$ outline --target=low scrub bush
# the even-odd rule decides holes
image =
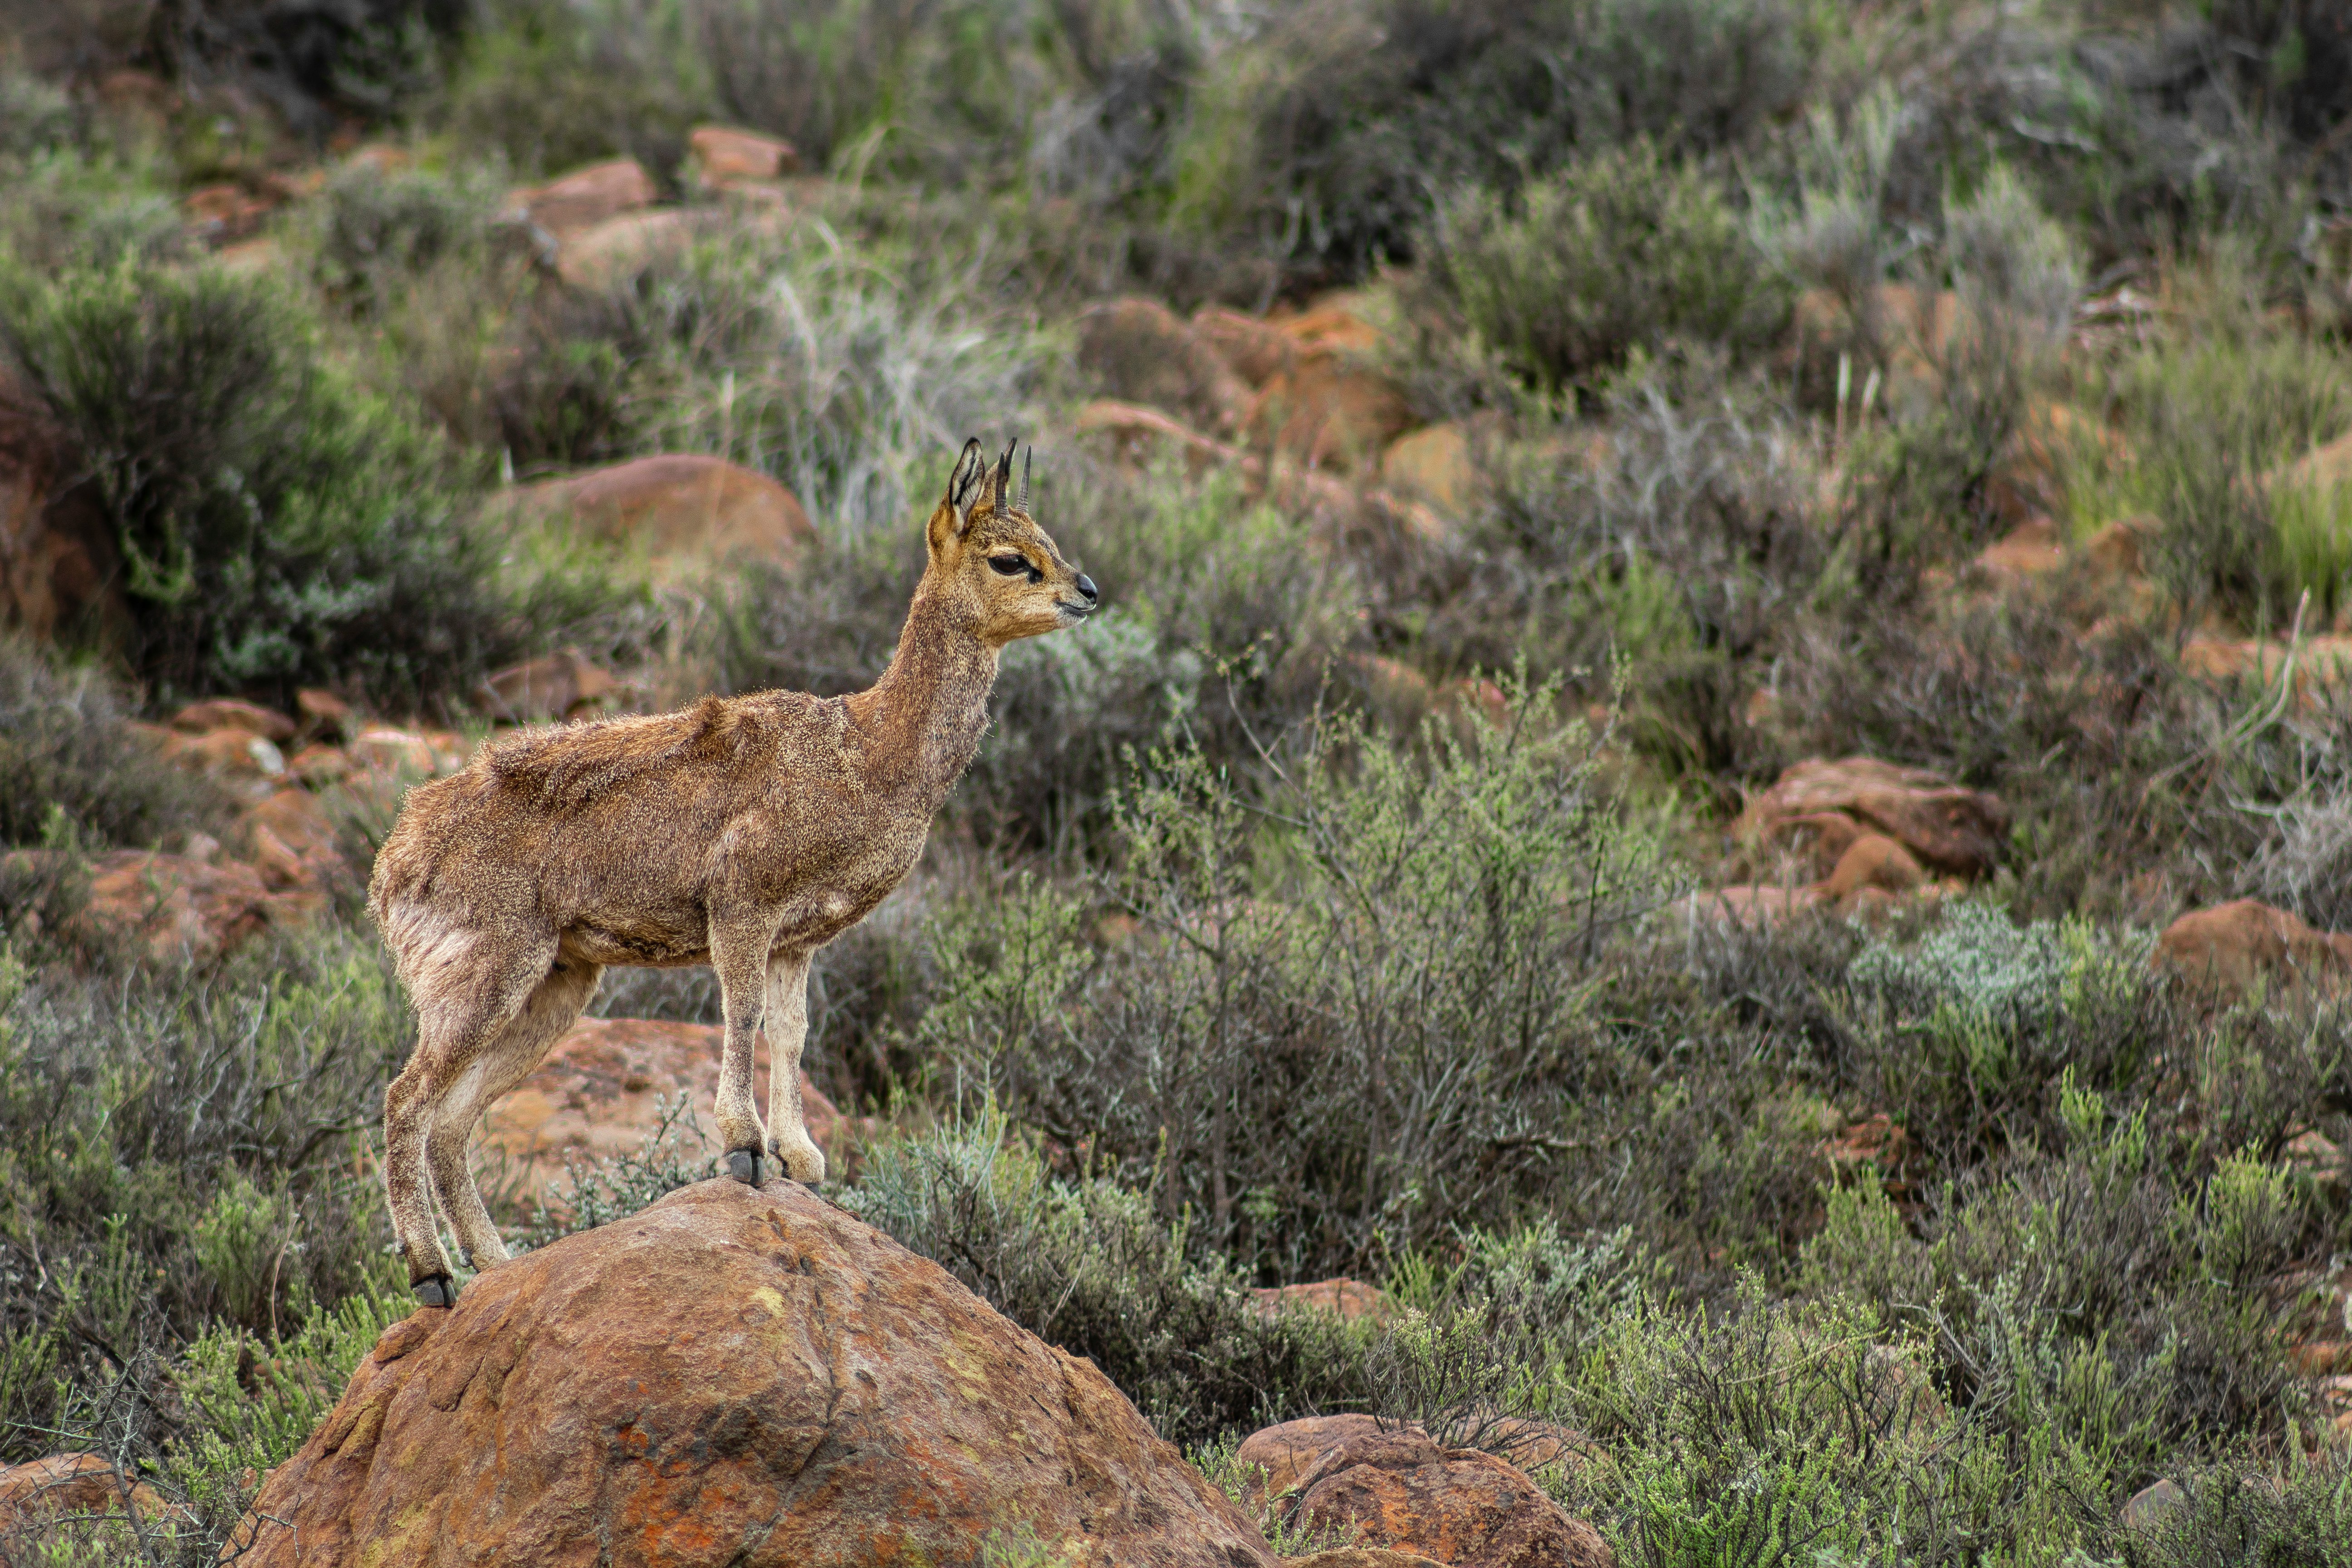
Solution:
[[[455,520],[460,470],[433,439],[391,405],[364,394],[322,358],[311,327],[270,282],[210,268],[167,269],[129,261],[43,279],[16,271],[6,279],[0,342],[79,446],[127,566],[125,586],[136,608],[133,662],[161,702],[243,687],[289,704],[296,685],[347,684],[396,701],[446,689],[518,645],[519,619],[490,581],[488,553]]]
[[[1411,0],[1337,1],[1303,7],[1209,62],[1176,153],[1173,206],[1180,226],[1251,242],[1286,263],[1300,281],[1347,279],[1381,258],[1409,259],[1437,191],[1468,184],[1509,189],[1523,176],[1546,174],[1569,155],[1643,137],[1684,153],[1729,146],[1793,101],[1805,76],[1810,34],[1779,0],[1585,0],[1556,6],[1435,6]]]
[[[1592,1054],[1590,980],[1614,930],[1655,897],[1654,850],[1616,817],[1596,784],[1583,727],[1537,731],[1549,694],[1536,694],[1504,730],[1474,721],[1465,739],[1431,728],[1423,758],[1348,721],[1329,720],[1271,765],[1273,788],[1255,805],[1194,749],[1162,753],[1119,808],[1125,861],[1109,890],[1136,931],[1101,954],[1083,941],[1079,906],[1042,887],[941,933],[941,964],[965,980],[924,1022],[969,1092],[988,1089],[1013,1114],[1105,1171],[1154,1185],[1166,1215],[1191,1210],[1203,1245],[1279,1279],[1360,1269],[1428,1243],[1447,1225],[1498,1218],[1544,1183]]]
[[[383,1086],[407,1048],[407,1014],[373,942],[332,931],[249,950],[214,973],[178,969],[97,975],[0,958],[0,1363],[9,1406],[0,1410],[0,1457],[12,1461],[55,1450],[78,1424],[109,1420],[142,1454],[180,1429],[154,1381],[184,1346],[221,1327],[275,1339],[386,1277],[378,1184],[362,1159]]]
[[[1778,339],[1788,306],[1712,177],[1692,163],[1667,164],[1648,142],[1578,156],[1553,174],[1529,180],[1508,198],[1477,187],[1446,198],[1417,248],[1428,285],[1474,333],[1538,389],[1549,392],[1585,383],[1622,363],[1629,353],[1672,340],[1720,343],[1735,353],[1752,353]]]
[[[2086,443],[2068,453],[2067,500],[2080,531],[2131,515],[2152,515],[2162,524],[2152,546],[2151,575],[2191,615],[2213,609],[2254,629],[2285,630],[2307,590],[2313,597],[2306,630],[2315,629],[2348,600],[2347,521],[2342,495],[2284,477],[2285,467],[2312,448],[2352,430],[2352,379],[2340,354],[2321,342],[2277,330],[2227,297],[2234,281],[2218,262],[2207,276],[2187,278],[2176,287],[2202,299],[2202,325],[2167,334],[2086,378],[2088,400],[2115,421],[2123,440],[2114,447]]]
[[[124,696],[96,669],[60,666],[51,651],[14,637],[0,640],[0,844],[25,847],[68,826],[86,846],[157,847],[191,830],[220,829],[229,804],[208,781],[164,763],[152,744],[131,728]]]

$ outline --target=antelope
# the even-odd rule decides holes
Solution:
[[[804,1130],[799,1084],[812,955],[876,907],[915,865],[932,818],[979,746],[1001,650],[1010,642],[1083,623],[1100,597],[1028,513],[1028,468],[1012,489],[1013,444],[990,469],[977,440],[966,443],[926,528],[927,560],[889,667],[868,690],[830,700],[786,690],[703,700],[680,711],[539,729],[485,745],[458,774],[412,790],[374,865],[368,904],[418,1017],[417,1046],[386,1092],[384,1174],[391,1215],[416,1299],[426,1307],[453,1306],[457,1285],[436,1224],[436,1193],[469,1268],[508,1258],[466,1162],[470,1131],[488,1107],[529,1074],[583,1011],[606,965],[712,966],[720,987],[724,1033],[715,1110],[729,1175],[757,1187],[769,1156],[795,1182],[821,1182],[826,1160]],[[764,1028],[772,1057],[766,1128],[752,1095],[754,1032]]]

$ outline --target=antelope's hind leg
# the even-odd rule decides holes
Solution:
[[[486,1046],[445,1100],[427,1143],[432,1176],[459,1244],[463,1262],[478,1269],[507,1261],[509,1255],[474,1182],[467,1156],[471,1134],[489,1107],[533,1071],[555,1042],[571,1027],[593,994],[602,973],[598,965],[558,958],[501,1031]]]
[[[486,931],[456,926],[427,907],[394,910],[385,930],[418,1016],[418,1042],[407,1064],[385,1092],[385,1173],[388,1205],[415,1296],[425,1306],[453,1306],[457,1290],[436,1219],[435,1189],[453,1215],[480,1205],[460,1155],[453,1173],[434,1146],[451,1103],[509,1020],[521,1009],[556,956],[552,933],[521,952]]]
[[[771,1049],[771,1083],[768,1108],[769,1146],[792,1179],[806,1185],[824,1180],[826,1159],[806,1131],[800,1084],[800,1066],[807,1032],[807,980],[813,954],[803,952],[772,958],[767,976],[763,1026]]]

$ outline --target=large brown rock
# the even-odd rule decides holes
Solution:
[[[698,182],[709,190],[721,190],[743,181],[770,181],[798,171],[802,163],[796,150],[784,140],[755,132],[706,124],[692,131],[688,140]]]
[[[155,962],[205,961],[225,954],[274,925],[296,923],[316,913],[321,906],[318,895],[298,889],[274,892],[255,867],[236,862],[211,864],[184,856],[121,849],[98,857],[91,866],[87,902],[79,917],[88,936],[111,945],[136,945]]]
[[[634,1217],[568,1237],[474,1279],[452,1310],[421,1310],[385,1331],[319,1432],[268,1480],[239,1533],[246,1568],[472,1568],[480,1563],[848,1568],[884,1563],[976,1563],[990,1533],[1031,1531],[1058,1563],[1153,1568],[1272,1568],[1276,1559],[1227,1499],[1185,1464],[1091,1363],[1054,1350],[993,1311],[943,1271],[793,1184],[713,1181],[680,1190]]]
[[[1864,756],[1836,761],[1811,759],[1791,765],[1770,788],[1750,800],[1734,826],[1734,837],[1751,846],[1774,847],[1801,833],[1821,833],[1824,876],[1864,829],[1874,831],[1896,841],[1926,868],[1965,877],[1981,876],[1992,868],[2008,826],[2008,813],[1997,797],[1954,784],[1929,771],[1900,767]],[[1843,842],[1832,818],[1844,818]]]
[[[509,205],[526,213],[532,223],[561,242],[619,215],[653,205],[659,194],[649,174],[633,159],[623,159],[580,168],[541,186],[516,190],[509,196]]]
[[[65,437],[29,392],[0,374],[0,624],[14,626],[37,639],[86,638],[106,646],[117,646],[128,636],[130,611],[122,590],[120,555],[89,486],[78,482],[79,467]]]
[[[711,456],[667,455],[638,459],[517,489],[504,502],[524,516],[568,516],[575,526],[593,536],[640,547],[658,562],[687,556],[698,560],[749,559],[789,567],[816,545],[815,530],[792,491],[765,475]]]
[[[1613,1568],[1613,1553],[1597,1531],[1554,1504],[1525,1474],[1490,1453],[1442,1447],[1417,1426],[1383,1428],[1369,1415],[1344,1415],[1290,1421],[1253,1434],[1235,1452],[1237,1464],[1263,1468],[1262,1494],[1309,1529],[1355,1529],[1359,1546],[1408,1549],[1457,1568]]]
[[[1284,324],[1284,330],[1299,347],[1294,363],[1264,382],[1251,405],[1244,423],[1255,435],[1291,458],[1312,468],[1347,471],[1378,464],[1383,451],[1413,425],[1413,416],[1401,386],[1368,361],[1378,336],[1354,314],[1336,307],[1307,314]]]
[[[723,1151],[712,1116],[723,1032],[713,1026],[668,1021],[583,1018],[557,1043],[539,1068],[491,1108],[485,1120],[481,1142],[503,1162],[492,1179],[519,1199],[550,1199],[568,1163],[635,1153],[661,1121],[663,1100],[674,1108],[682,1099],[695,1112],[691,1127],[681,1121],[672,1131],[688,1151],[698,1151],[713,1167]],[[845,1174],[854,1170],[852,1143],[865,1121],[844,1117],[803,1073],[803,1120],[812,1137],[827,1153],[829,1169]],[[769,1070],[768,1045],[761,1036],[755,1045],[754,1084],[765,1095]]]
[[[1157,300],[1129,297],[1094,306],[1078,318],[1078,363],[1115,399],[1150,405],[1171,413],[1192,426],[1215,435],[1234,431],[1251,403],[1249,388],[1213,347]]]
[[[2234,999],[2262,982],[2334,992],[2352,979],[2352,933],[2319,932],[2292,912],[2244,899],[2182,915],[2159,935],[2151,963],[2179,974],[2192,984]]]

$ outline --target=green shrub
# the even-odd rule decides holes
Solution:
[[[25,847],[53,834],[52,813],[58,813],[88,845],[155,847],[191,830],[221,829],[228,803],[210,783],[163,762],[152,744],[130,729],[122,696],[97,670],[59,666],[53,654],[14,637],[0,640],[0,844]]]
[[[1171,1442],[1198,1444],[1365,1397],[1365,1331],[1315,1311],[1262,1315],[1230,1263],[1200,1250],[1181,1222],[1171,1226],[1149,1194],[1100,1180],[1058,1181],[998,1113],[986,1110],[922,1136],[884,1142],[867,1151],[859,1181],[842,1196],[843,1207],[946,1268],[1006,1315],[1048,1342],[1093,1360]]]
[[[2348,600],[2342,497],[2273,479],[2287,463],[2352,428],[2352,384],[2341,355],[2320,342],[2277,331],[2255,313],[2259,301],[2228,297],[2247,283],[2226,261],[2181,284],[2200,304],[2201,323],[2157,339],[2087,380],[2089,393],[2115,416],[2125,443],[2118,450],[2086,446],[2068,454],[2067,501],[2080,531],[2125,516],[2154,514],[2162,526],[2152,546],[2151,574],[2175,601],[2193,613],[2214,609],[2259,628],[2286,629],[2305,590],[2313,595],[2310,630]]]
[[[657,180],[668,176],[685,152],[688,131],[711,110],[707,71],[678,9],[619,0],[574,6],[557,0],[496,0],[464,42],[463,53],[433,110],[439,126],[461,146],[497,151],[516,171],[551,176],[589,163],[621,156],[635,157]]]
[[[103,1418],[135,1452],[150,1452],[161,1433],[152,1378],[224,1312],[250,1331],[291,1331],[314,1304],[329,1308],[379,1280],[388,1264],[379,1185],[360,1157],[388,1078],[407,1048],[407,1012],[373,942],[334,930],[249,949],[212,972],[139,969],[118,974],[76,973],[59,964],[36,973],[0,954],[0,1329],[11,1363],[49,1356],[47,1399],[0,1414],[0,1455],[12,1461],[58,1449],[58,1431]]]
[[[346,684],[395,701],[448,689],[516,645],[520,626],[490,580],[488,553],[455,521],[457,469],[439,445],[392,405],[364,394],[322,358],[311,329],[272,282],[210,268],[167,269],[127,260],[104,269],[69,269],[52,280],[15,274],[0,324],[8,352],[79,445],[124,559],[138,634],[131,657],[161,701],[240,687],[266,692],[288,706],[296,685]]]
[[[1551,1145],[1588,1066],[1589,977],[1612,931],[1655,897],[1654,847],[1614,816],[1594,780],[1591,739],[1580,725],[1539,733],[1540,693],[1504,729],[1474,721],[1462,739],[1432,726],[1423,758],[1351,721],[1329,721],[1281,756],[1262,807],[1191,748],[1160,755],[1119,809],[1125,862],[1112,890],[1141,930],[1099,957],[1080,940],[1079,908],[1048,889],[992,905],[941,932],[940,964],[961,979],[923,1026],[971,1092],[985,1088],[1022,1120],[1139,1185],[1152,1172],[1163,1214],[1192,1210],[1202,1244],[1277,1279],[1364,1269],[1461,1224],[1495,1221],[1544,1184]]]
[[[1693,164],[1666,165],[1650,143],[1638,142],[1575,158],[1555,174],[1528,182],[1508,203],[1492,192],[1474,189],[1444,200],[1420,250],[1429,280],[1466,325],[1530,382],[1547,391],[1587,382],[1622,363],[1629,352],[1670,339],[1723,342],[1737,352],[1753,352],[1778,337],[1787,302],[1766,279],[1743,229],[1712,179]]]
[[[1380,258],[1409,259],[1437,192],[1467,184],[1508,189],[1524,176],[1547,174],[1570,153],[1640,137],[1686,153],[1729,145],[1795,100],[1811,47],[1809,33],[1779,0],[1580,0],[1557,5],[1437,5],[1420,0],[1333,0],[1300,8],[1210,61],[1175,158],[1174,216],[1182,227],[1254,243],[1312,280],[1356,276]]]

